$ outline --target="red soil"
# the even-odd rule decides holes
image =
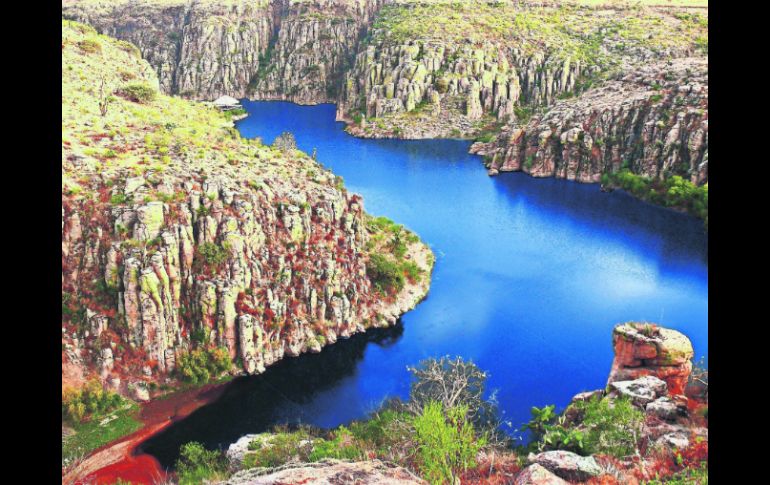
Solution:
[[[184,418],[200,407],[216,399],[224,388],[225,384],[211,384],[196,389],[180,392],[162,399],[157,399],[143,405],[139,418],[143,425],[142,429],[95,450],[82,462],[62,476],[62,483],[69,485],[90,485],[113,484],[119,479],[129,481],[133,484],[150,485],[166,478],[166,473],[155,458],[150,455],[140,453],[136,450],[142,443],[174,422]]]

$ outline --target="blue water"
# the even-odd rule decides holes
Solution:
[[[250,116],[236,124],[242,135],[269,143],[284,130],[293,132],[299,148],[309,153],[317,149],[317,160],[343,178],[348,190],[363,195],[366,210],[404,224],[430,245],[437,258],[428,299],[402,317],[403,331],[385,343],[374,341],[351,343],[355,357],[346,359],[344,369],[323,381],[309,391],[279,398],[258,386],[276,386],[287,379],[301,380],[296,371],[287,378],[270,377],[270,368],[260,383],[234,392],[217,416],[229,415],[216,432],[192,434],[212,446],[224,445],[247,432],[262,431],[268,421],[299,421],[329,428],[363,416],[388,396],[408,396],[409,376],[406,367],[428,357],[459,355],[472,360],[489,373],[489,387],[498,390],[497,397],[506,417],[516,428],[528,420],[530,407],[554,403],[564,407],[575,393],[604,387],[612,361],[611,330],[618,322],[647,320],[682,331],[691,338],[697,356],[707,355],[707,237],[699,220],[640,202],[621,192],[602,193],[598,186],[553,179],[537,179],[517,172],[488,177],[479,157],[467,153],[469,142],[457,140],[360,140],[343,132],[343,124],[334,121],[334,105],[299,106],[284,102],[243,102]],[[255,418],[253,409],[264,400],[275,401],[260,419]]]

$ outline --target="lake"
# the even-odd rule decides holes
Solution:
[[[460,140],[372,140],[355,138],[343,132],[344,123],[334,122],[334,105],[300,106],[285,102],[242,102],[250,117],[235,123],[242,135],[269,143],[284,130],[294,133],[300,150],[317,153],[317,160],[343,178],[348,190],[362,195],[367,212],[388,217],[416,232],[434,251],[436,260],[429,297],[402,318],[398,327],[368,332],[325,348],[321,354],[288,359],[268,369],[264,375],[236,379],[219,399],[145,443],[143,450],[156,456],[165,467],[172,464],[182,443],[196,439],[210,448],[225,447],[243,434],[260,432],[277,423],[300,422],[330,428],[364,416],[389,396],[407,397],[410,377],[406,367],[429,357],[462,355],[489,373],[488,387],[495,390],[504,417],[517,429],[530,418],[530,407],[554,404],[563,408],[575,393],[605,386],[612,360],[611,330],[618,322],[649,321],[684,332],[693,342],[697,358],[708,355],[708,289],[707,236],[700,220],[639,201],[620,191],[602,193],[597,184],[583,184],[557,179],[536,179],[522,173],[505,173],[489,178],[479,156],[468,154],[469,142]]]

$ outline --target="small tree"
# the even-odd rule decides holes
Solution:
[[[285,153],[289,152],[296,149],[296,141],[294,135],[290,132],[287,131],[280,134],[274,141],[272,145],[274,147]]]
[[[440,403],[445,410],[461,406],[467,410],[467,419],[480,430],[485,431],[489,440],[493,445],[503,445],[509,440],[500,429],[502,423],[494,392],[488,400],[484,397],[487,374],[479,369],[473,362],[466,362],[460,357],[452,358],[445,356],[438,360],[433,358],[422,361],[417,367],[407,368],[414,376],[410,390],[410,398],[406,406],[409,411],[418,415],[427,404],[434,401]]]
[[[458,473],[476,466],[476,456],[486,443],[484,437],[477,438],[473,425],[467,420],[468,407],[464,405],[453,407],[445,410],[440,403],[434,401],[426,404],[421,413],[415,417],[413,422],[420,459],[420,466],[423,476],[433,484],[450,484],[455,482]]]
[[[110,104],[116,99],[111,95],[106,93],[105,88],[106,81],[103,75],[100,80],[100,85],[98,99],[98,104],[101,116],[103,117],[107,115],[109,103]]]

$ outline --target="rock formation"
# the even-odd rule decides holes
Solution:
[[[282,483],[291,484],[297,483],[319,485],[327,484],[354,483],[358,485],[424,485],[428,483],[401,467],[375,460],[360,462],[347,462],[331,459],[327,459],[319,462],[294,464],[267,471],[260,469],[251,469],[238,472],[220,485],[265,485]]]
[[[491,143],[476,143],[470,150],[485,156],[490,172],[521,170],[534,176],[551,176],[586,182],[600,182],[602,174],[628,168],[634,173],[654,178],[681,175],[698,186],[708,181],[708,91],[707,60],[697,58],[684,58],[647,64],[626,72],[575,98],[560,100],[528,121],[516,120],[506,125]]]
[[[180,355],[206,344],[226,349],[229,358],[247,373],[257,373],[283,357],[315,350],[369,327],[389,325],[426,295],[432,257],[421,242],[410,243],[407,254],[426,272],[421,280],[408,283],[399,294],[384,297],[374,290],[365,270],[369,255],[365,247],[372,230],[360,196],[346,192],[336,177],[299,150],[283,150],[240,139],[226,118],[214,109],[155,94],[160,81],[132,45],[96,34],[89,26],[64,21],[62,39],[63,104],[62,165],[62,364],[99,372],[105,382],[115,382],[120,390],[145,400],[148,385],[173,371]]]
[[[63,16],[92,24],[101,32],[135,43],[157,72],[163,91],[208,101],[224,94],[257,99],[282,99],[304,104],[337,102],[337,119],[348,123],[348,132],[361,137],[431,138],[440,137],[481,139],[471,150],[484,156],[490,174],[520,170],[535,176],[554,176],[582,182],[600,182],[602,175],[624,169],[653,179],[679,175],[699,186],[708,182],[708,142],[707,11],[657,7],[635,9],[504,1],[422,2],[418,0],[266,0],[254,3],[226,0],[116,1],[108,5],[87,0],[70,0],[63,5]]]
[[[679,332],[652,324],[642,323],[626,323],[615,328],[613,332],[613,346],[615,354],[607,386],[618,381],[631,381],[646,376],[652,376],[665,382],[668,394],[683,395],[692,369],[693,348],[688,338]]]
[[[150,0],[124,1],[107,4],[76,1],[64,3],[62,10],[64,17],[93,25],[99,32],[134,43],[158,73],[161,87],[164,92],[197,99],[211,100],[224,94],[237,97],[252,97],[262,99],[284,99],[302,103],[333,102],[336,98],[343,72],[348,68],[360,36],[383,0],[318,0],[298,2],[287,0],[269,0],[254,2],[244,2],[233,0],[172,0],[160,3]]]

